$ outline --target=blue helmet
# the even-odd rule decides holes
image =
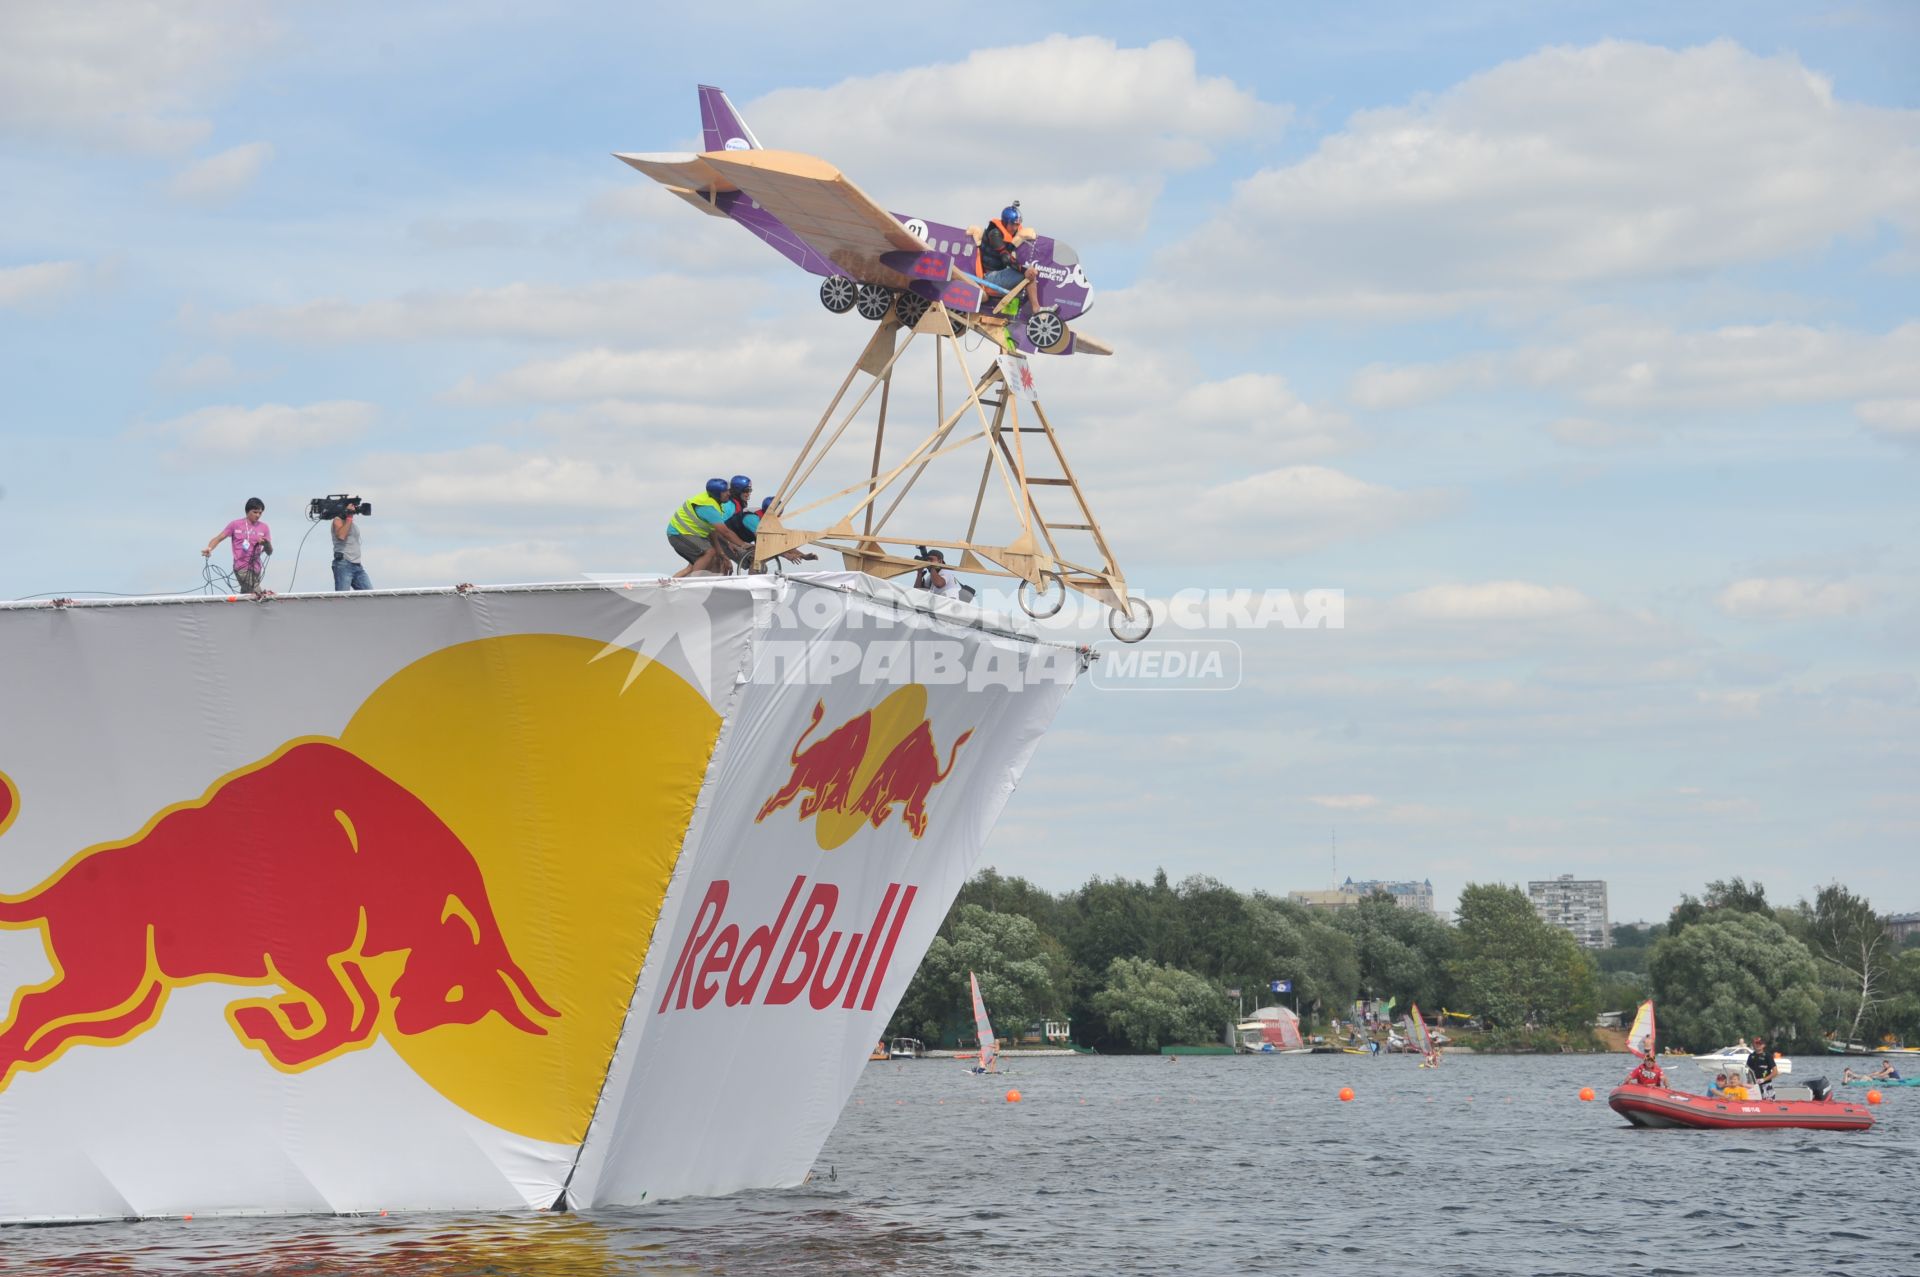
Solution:
[[[727,480],[715,477],[708,480],[706,484],[706,491],[709,496],[717,499],[726,496],[729,490]]]
[[[745,491],[751,489],[752,481],[748,476],[737,474],[731,478],[730,486],[732,491]]]
[[[1001,221],[1009,223],[1017,223],[1021,221],[1019,201],[1015,201],[1001,211]]]

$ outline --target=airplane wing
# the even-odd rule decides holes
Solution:
[[[931,248],[832,166],[814,156],[773,150],[738,150],[693,157],[774,216],[803,241],[854,279],[900,288],[908,284],[907,276],[880,261],[883,254],[899,251],[927,252]]]
[[[727,216],[716,204],[716,196],[737,190],[720,172],[706,164],[702,156],[688,153],[635,154],[631,153],[615,153],[617,158],[663,185],[674,194],[710,215]]]

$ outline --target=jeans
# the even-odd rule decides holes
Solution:
[[[367,590],[372,588],[363,564],[336,557],[332,562],[334,585],[335,591],[358,590]]]
[[[989,272],[984,275],[985,281],[1007,292],[1019,286],[1025,279],[1024,271],[1018,267],[1011,267]]]

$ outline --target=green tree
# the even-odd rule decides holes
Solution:
[[[1114,1037],[1139,1051],[1153,1051],[1165,1044],[1220,1040],[1231,1010],[1223,991],[1199,975],[1140,958],[1115,958],[1109,966],[1105,986],[1094,996],[1093,1003]]]
[[[1819,1020],[1818,974],[1812,954],[1769,914],[1727,910],[1670,934],[1655,944],[1650,965],[1651,986],[1658,1006],[1661,1037],[1697,1051],[1718,1049],[1745,1035],[1760,1033],[1778,1042],[1806,1041]]]
[[[1801,912],[1808,922],[1806,941],[1820,962],[1822,971],[1852,1017],[1845,1035],[1848,1041],[1858,1041],[1861,1028],[1875,1008],[1888,999],[1893,948],[1885,929],[1885,919],[1875,912],[1869,902],[1836,883],[1821,889],[1810,907],[1803,902]]]
[[[1757,882],[1750,885],[1740,876],[1727,880],[1716,880],[1708,883],[1703,898],[1697,899],[1690,895],[1683,895],[1682,901],[1671,913],[1667,929],[1672,936],[1718,912],[1747,913],[1770,916],[1773,912],[1766,900],[1764,886]]]
[[[1469,884],[1461,894],[1455,956],[1448,965],[1458,998],[1488,1023],[1507,1029],[1550,1025],[1574,1030],[1591,1023],[1594,1014],[1595,976],[1593,963],[1566,932],[1543,923],[1525,895],[1516,887],[1493,884]]]
[[[1403,1006],[1415,1001],[1435,1009],[1452,1000],[1445,967],[1454,947],[1452,929],[1429,914],[1401,907],[1385,892],[1377,892],[1335,915],[1332,924],[1354,940],[1361,996],[1396,1000]]]
[[[962,905],[950,914],[916,972],[890,1024],[888,1033],[909,1035],[936,1042],[953,1033],[971,1040],[973,1031],[968,974],[979,976],[983,998],[1001,1036],[1013,1039],[1032,1022],[1063,1014],[1067,1002],[1063,991],[1066,957],[1056,942],[1043,935],[1034,921],[1022,915],[993,913],[977,905]]]

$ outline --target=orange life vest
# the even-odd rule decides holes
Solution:
[[[1018,230],[1010,230],[999,218],[994,218],[989,224],[1001,231],[1010,257],[1017,242]],[[976,275],[984,279],[986,273],[983,262],[984,230],[980,242],[976,246]]]

